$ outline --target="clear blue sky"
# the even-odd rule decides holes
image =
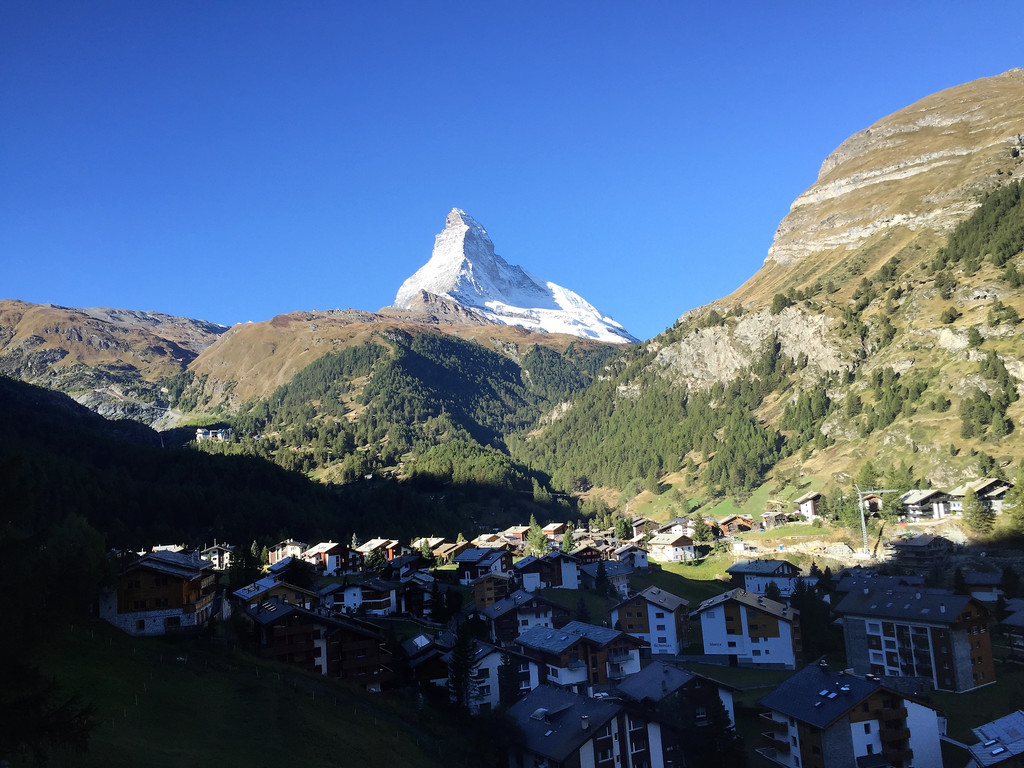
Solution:
[[[824,157],[849,135],[937,90],[1024,65],[1024,26],[1017,2],[390,2],[103,2],[4,1],[0,16],[0,299],[152,310],[234,324],[296,310],[344,308],[375,310],[391,303],[401,282],[426,261],[449,208],[461,206],[485,226],[504,258],[582,295],[641,339],[655,336],[685,311],[730,293],[761,266],[777,225],[795,197],[813,182]]]

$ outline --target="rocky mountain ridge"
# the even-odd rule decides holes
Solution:
[[[542,281],[517,265],[511,265],[495,252],[493,243],[482,225],[461,209],[453,208],[448,214],[444,230],[436,236],[431,258],[399,287],[394,304],[396,308],[409,309],[424,302],[424,296],[436,296],[454,303],[470,314],[494,323],[520,326],[539,333],[565,333],[603,342],[624,343],[639,341],[613,319],[604,315],[575,292],[554,283]]]

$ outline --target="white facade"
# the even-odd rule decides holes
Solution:
[[[702,634],[705,654],[736,656],[738,663],[750,665],[762,665],[783,666],[790,669],[795,668],[796,660],[791,622],[777,618],[779,637],[766,637],[757,633],[751,638],[750,616],[759,617],[756,613],[752,614],[747,606],[740,604],[738,613],[740,624],[738,633],[728,633],[724,606],[720,604],[700,612]]]
[[[696,555],[693,543],[688,537],[678,534],[667,533],[654,536],[649,543],[649,555],[650,559],[663,562],[681,562],[695,559]]]

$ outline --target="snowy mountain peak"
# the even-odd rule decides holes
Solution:
[[[492,241],[483,226],[463,210],[454,207],[447,216],[445,229],[437,235],[430,260],[402,284],[396,296],[395,307],[410,309],[423,291],[447,298],[493,322],[524,327],[535,332],[569,334],[601,341],[625,343],[638,341],[618,323],[601,313],[576,293],[550,282],[544,282],[517,266],[511,265],[495,252]]]

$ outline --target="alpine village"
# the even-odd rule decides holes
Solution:
[[[514,274],[470,214],[453,208],[426,267],[405,282],[391,308],[293,312],[233,327],[149,312],[0,301],[0,470],[4,613],[0,665],[0,758],[19,765],[361,765],[643,768],[713,766],[820,768],[1024,765],[1024,353],[1024,70],[1018,69],[931,95],[851,136],[824,160],[817,182],[791,205],[761,269],[731,295],[686,313],[654,339],[638,341],[617,325],[576,318],[552,330],[531,314],[528,291],[498,295],[501,285],[469,285],[467,273]],[[487,314],[494,298],[534,321],[520,323]]]

